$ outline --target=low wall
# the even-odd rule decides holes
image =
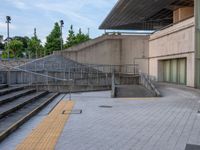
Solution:
[[[71,59],[80,63],[92,64],[117,65],[134,64],[138,64],[141,71],[145,73],[148,73],[148,66],[149,44],[148,39],[149,41],[149,36],[143,35],[105,35],[90,41],[86,42],[65,50],[61,52],[53,52],[56,54],[60,54],[67,58]]]
[[[111,86],[97,86],[81,85],[77,85],[73,86],[67,85],[40,85],[36,86],[30,86],[35,88],[39,91],[46,91],[53,92],[66,93],[70,93],[70,91],[73,92],[85,92],[96,91],[100,91],[111,90]]]

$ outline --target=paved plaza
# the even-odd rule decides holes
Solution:
[[[200,145],[200,114],[198,114],[200,103],[200,91],[190,88],[183,87],[175,85],[159,84],[158,86],[163,96],[160,98],[144,98],[146,99],[138,98],[114,99],[110,98],[110,91],[102,92],[79,93],[71,95],[75,103],[75,109],[83,109],[83,114],[72,114],[69,119],[56,145],[56,150],[185,150],[186,144],[191,144]],[[57,103],[55,103],[50,105],[35,117],[25,124],[2,143],[0,145],[0,150],[12,150],[32,131],[45,116],[48,111]],[[69,95],[66,95],[63,100],[68,99]],[[110,107],[99,107],[101,106],[112,106]],[[62,98],[63,94],[59,97]]]

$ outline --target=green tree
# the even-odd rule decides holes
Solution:
[[[69,48],[70,47],[84,42],[90,40],[89,35],[87,34],[82,33],[82,32],[80,28],[79,31],[76,35],[73,29],[73,25],[71,25],[70,28],[69,32],[68,30],[68,35],[67,40],[65,46],[65,48]]]
[[[79,31],[77,35],[76,36],[76,44],[79,44],[84,42],[90,40],[89,35],[87,34],[82,33],[81,29],[79,29]]]
[[[45,47],[46,51],[46,54],[50,54],[54,51],[57,51],[61,49],[61,45],[60,38],[61,32],[59,24],[56,22],[53,29],[49,35],[47,36],[46,41]]]
[[[24,51],[28,46],[28,43],[30,39],[30,38],[26,36],[22,37],[20,36],[16,36],[11,39],[16,40],[17,40],[22,42],[23,44]]]
[[[7,43],[5,48],[6,50],[3,55],[3,58],[8,58],[8,51],[11,59],[12,57],[12,53],[16,59],[17,58],[21,56],[23,54],[21,54],[23,47],[23,43],[21,41],[15,40],[11,40],[8,44]]]
[[[21,54],[17,57],[24,57],[25,56],[27,51],[28,45],[29,39],[30,41],[29,37],[25,36],[26,37],[16,36],[11,39],[16,40],[23,42],[21,43],[23,43],[23,47],[19,53]]]
[[[3,59],[7,59],[9,55],[9,58],[14,58],[15,57],[13,51],[8,49],[7,49],[3,51],[2,56]]]
[[[67,42],[66,40],[65,48],[68,48],[76,44],[76,37],[75,33],[73,29],[73,25],[71,25],[69,30],[68,33]]]
[[[43,50],[44,51],[43,45],[42,47],[41,42],[37,37],[36,35],[35,37],[33,37],[29,40],[27,49],[26,53],[29,57],[30,58],[38,58],[44,56],[43,54],[44,54]]]

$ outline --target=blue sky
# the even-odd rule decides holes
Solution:
[[[61,18],[65,22],[63,34],[66,39],[67,31],[72,23],[76,32],[80,28],[82,28],[83,32],[87,33],[87,29],[90,28],[90,34],[92,38],[96,37],[102,34],[105,31],[98,30],[98,28],[101,23],[105,18],[117,1],[118,0],[1,0],[0,11],[0,35],[4,35],[4,39],[6,36],[6,31],[5,16],[9,15],[12,17],[11,32],[11,37],[16,35],[21,36],[32,36],[34,27],[38,28],[37,29],[37,33],[40,39],[44,42],[46,37],[52,29],[55,22],[61,20]]]

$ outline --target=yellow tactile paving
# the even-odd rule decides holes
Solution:
[[[65,113],[62,113],[65,111],[70,112],[72,109],[74,105],[74,102],[72,101],[61,101],[55,108],[34,130],[28,135],[22,143],[17,146],[16,150],[54,150],[55,146],[60,135],[65,125],[65,123],[68,119],[69,118],[69,114]]]

